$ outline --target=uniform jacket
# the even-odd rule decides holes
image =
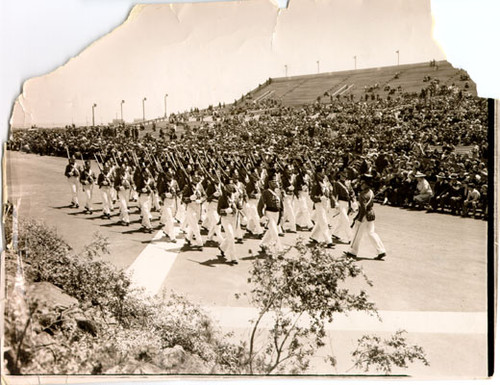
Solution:
[[[263,191],[263,192],[259,201],[257,209],[260,216],[264,216],[264,209],[275,212],[281,212],[283,209],[283,201],[281,195],[271,191],[267,189]]]
[[[77,166],[75,165],[77,164],[67,164],[65,170],[65,176],[69,178],[72,177],[76,176],[77,178],[79,175],[79,171]]]

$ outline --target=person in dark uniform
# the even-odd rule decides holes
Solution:
[[[120,222],[124,225],[128,227],[130,223],[128,205],[128,199],[130,194],[131,184],[131,177],[128,173],[128,169],[124,163],[122,166],[115,169],[115,174],[114,187],[117,192],[117,197],[119,202],[120,214]]]
[[[91,168],[91,164],[89,160],[85,161],[83,170],[80,173],[80,182],[82,186],[82,189],[85,195],[85,203],[84,207],[85,209],[85,213],[92,213],[92,202],[93,188],[96,181],[95,175]]]
[[[111,207],[111,198],[110,194],[112,186],[113,186],[112,171],[106,162],[101,172],[98,177],[97,183],[101,191],[103,208],[103,216],[110,220],[111,215],[110,213]]]
[[[141,224],[144,231],[150,233],[152,232],[152,226],[151,221],[152,217],[151,212],[151,195],[155,187],[155,182],[149,168],[145,166],[137,173],[136,182],[137,191],[139,195],[139,200],[141,216],[142,220]]]
[[[345,235],[344,243],[349,243],[352,237],[352,232],[349,221],[348,212],[351,203],[354,199],[354,192],[344,180],[345,174],[341,173],[334,176],[334,179],[332,185],[332,195],[335,199],[338,205],[339,213],[336,220],[336,224],[334,227],[332,236],[336,239],[341,240],[341,235]]]
[[[315,209],[314,218],[315,223],[312,231],[310,235],[310,238],[313,243],[325,243],[329,247],[333,247],[332,236],[330,228],[329,229],[328,213],[331,207],[331,203],[330,199],[331,191],[328,180],[325,176],[324,171],[320,166],[316,171],[313,186],[311,190],[311,199],[313,200]]]
[[[234,199],[237,192],[234,184],[229,181],[231,180],[226,180],[220,197],[218,201],[217,212],[221,219],[221,223],[225,234],[223,241],[219,247],[222,256],[228,259],[233,264],[237,264],[238,260],[236,256],[235,243],[235,236],[236,214],[237,210],[236,203]]]
[[[244,212],[247,219],[247,225],[246,229],[249,234],[254,237],[261,238],[263,234],[263,230],[262,228],[257,210],[257,206],[261,195],[259,177],[254,173],[246,176],[245,183],[245,190],[247,198],[244,208]]]
[[[186,207],[185,219],[186,233],[186,240],[188,247],[193,247],[201,251],[203,250],[203,243],[198,222],[199,215],[202,196],[200,191],[196,188],[199,182],[200,182],[194,174],[187,180],[182,191],[182,200]]]
[[[172,243],[176,243],[176,237],[174,229],[175,220],[175,216],[178,204],[178,196],[180,191],[178,183],[174,178],[173,172],[165,166],[163,166],[164,171],[159,175],[157,187],[158,193],[160,198],[163,199],[163,204],[161,211],[160,222],[163,226],[162,230]]]
[[[212,245],[213,243],[218,243],[219,246],[224,240],[221,231],[220,217],[218,213],[218,202],[222,194],[223,185],[216,180],[216,175],[212,174],[211,178],[208,179],[206,189],[206,193],[207,211],[205,220],[204,225],[208,231],[207,240],[207,245]],[[213,238],[215,234],[217,242]]]
[[[295,200],[295,196],[294,192],[296,188],[296,175],[292,166],[290,164],[285,170],[282,176],[282,185],[284,190],[283,203],[284,208],[283,212],[282,225],[284,231],[291,233],[296,233],[296,217],[293,205]]]
[[[283,211],[283,201],[276,174],[271,173],[268,180],[267,187],[262,193],[258,205],[258,212],[263,221],[266,217],[268,221],[268,228],[262,239],[260,246],[262,250],[273,247],[278,251],[282,251],[283,247],[279,238],[278,224]]]
[[[366,233],[378,253],[375,259],[382,260],[386,255],[386,250],[380,238],[376,232],[375,234],[375,213],[373,209],[374,200],[374,194],[370,187],[370,182],[372,177],[370,174],[366,174],[361,177],[360,186],[360,191],[358,196],[359,208],[358,214],[355,220],[354,234],[349,251],[345,253],[348,257],[357,258],[357,256],[362,238]]]
[[[68,163],[65,169],[64,175],[66,176],[71,189],[71,200],[70,207],[79,208],[78,193],[78,182],[80,173],[78,167],[75,162],[75,157],[70,157]]]

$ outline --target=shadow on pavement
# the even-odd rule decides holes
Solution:
[[[67,205],[63,206],[49,206],[50,208],[55,209],[61,209],[74,208],[74,206],[70,205]]]
[[[216,258],[207,260],[203,262],[200,262],[189,259],[191,261],[207,267],[215,267],[215,265],[225,265],[232,266],[235,264],[226,260],[224,257],[220,256],[216,256]]]
[[[240,258],[240,260],[245,261],[251,261],[259,259],[265,259],[267,254],[259,253],[258,254]]]
[[[381,262],[385,262],[385,260],[383,259],[378,259],[362,257],[355,257],[357,258],[353,258],[357,261],[366,261]]]
[[[141,233],[147,233],[143,230],[142,226],[141,228],[131,229],[120,233],[124,234],[128,234]],[[150,243],[150,240],[146,242],[149,243]]]
[[[80,211],[78,212],[68,213],[68,215],[75,216],[81,216],[85,219],[91,220],[100,219],[104,219],[103,217],[99,216],[90,216],[95,212],[89,213],[88,213],[84,211]]]
[[[119,221],[120,222],[112,222],[104,224],[99,225],[102,227],[113,227],[117,226],[124,227],[128,227],[124,225]]]

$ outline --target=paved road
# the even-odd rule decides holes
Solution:
[[[484,221],[439,214],[412,211],[377,205],[377,230],[389,252],[386,261],[372,261],[375,252],[366,241],[361,249],[360,257],[365,258],[359,262],[374,285],[368,291],[370,297],[387,318],[386,325],[406,327],[428,345],[436,363],[430,372],[435,374],[440,370],[452,374],[453,370],[479,376],[484,375],[486,343],[486,275],[487,225]],[[8,197],[15,202],[21,196],[21,215],[43,219],[52,226],[77,250],[90,242],[95,231],[99,231],[111,240],[111,254],[104,257],[117,266],[132,269],[138,280],[149,286],[152,293],[162,289],[184,294],[207,307],[220,319],[223,327],[245,333],[246,326],[241,324],[236,315],[252,313],[245,298],[236,299],[235,294],[247,291],[248,271],[258,251],[258,240],[247,240],[236,248],[240,257],[240,265],[234,266],[223,263],[216,257],[218,249],[205,247],[203,251],[181,251],[182,235],[176,245],[166,243],[158,233],[146,234],[139,231],[138,214],[132,215],[131,227],[117,226],[117,213],[109,220],[100,219],[100,203],[94,204],[95,212],[91,215],[84,215],[81,209],[71,209],[67,205],[70,200],[69,188],[63,175],[66,159],[7,152]],[[445,352],[452,347],[445,344],[462,345],[453,356],[453,364],[439,356],[438,352]],[[295,235],[287,234],[283,240],[285,244],[292,244],[299,235],[308,239],[308,232]],[[347,246],[338,244],[332,251],[333,255],[341,255]],[[338,335],[338,328],[332,327],[331,333],[342,340],[347,334]],[[352,321],[349,327],[340,328],[346,333],[354,333]],[[385,331],[385,326],[370,326],[370,330]],[[359,282],[351,285],[356,289],[365,285]],[[93,199],[97,202],[101,200],[97,191]],[[425,369],[420,375],[430,375]],[[463,358],[469,363],[460,365]],[[369,325],[362,319],[361,324]]]

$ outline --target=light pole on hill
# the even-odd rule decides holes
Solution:
[[[354,68],[356,71],[357,67],[357,56],[352,57],[354,58]]]
[[[399,54],[399,50],[396,51],[397,57],[397,64],[399,67],[400,61]]]
[[[147,120],[145,118],[145,102],[147,99],[145,96],[142,101],[143,113],[143,121]]]
[[[287,73],[288,67],[285,63],[284,67],[285,71],[285,77],[288,77]]]
[[[94,128],[95,124],[95,107],[97,107],[97,104],[95,103],[93,103],[92,108],[92,125]]]
[[[318,60],[316,61],[317,67],[317,72],[319,75],[320,71],[320,61]]]
[[[125,100],[121,100],[120,106],[121,112],[121,121],[124,122],[123,117],[123,105],[125,102]]]
[[[167,118],[167,100],[168,94],[165,94],[164,99],[165,114],[164,117]]]

